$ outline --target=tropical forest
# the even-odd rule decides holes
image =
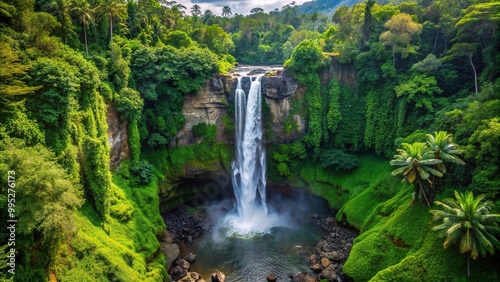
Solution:
[[[291,281],[295,282],[394,281],[500,281],[500,0],[351,0],[253,1],[155,0],[0,0],[0,253],[0,281],[141,281],[226,282]]]

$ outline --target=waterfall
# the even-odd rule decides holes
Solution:
[[[230,218],[236,233],[243,234],[252,234],[265,232],[269,228],[268,211],[266,203],[266,156],[263,144],[262,107],[261,87],[260,76],[252,81],[248,95],[242,90],[241,83],[241,78],[238,78],[237,88],[235,94],[235,137],[236,157],[232,164],[233,173],[232,178],[234,193],[236,198],[236,205],[237,215]]]

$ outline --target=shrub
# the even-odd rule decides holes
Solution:
[[[321,159],[321,164],[324,168],[331,167],[338,171],[347,170],[353,170],[359,166],[359,162],[358,158],[354,155],[346,153],[340,150],[334,149],[329,149],[327,150],[321,150],[320,161]]]
[[[148,161],[144,160],[133,163],[130,167],[130,171],[134,178],[133,177],[132,184],[135,185],[144,185],[148,183],[151,179],[153,175],[153,167]]]

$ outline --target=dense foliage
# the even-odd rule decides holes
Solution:
[[[6,206],[6,177],[9,171],[17,172],[19,229],[16,281],[32,281],[163,280],[168,276],[159,241],[166,230],[158,211],[160,190],[174,197],[182,193],[171,187],[191,166],[207,171],[230,167],[231,152],[215,142],[217,127],[203,123],[193,126],[192,132],[198,144],[186,147],[172,147],[184,122],[182,108],[186,95],[194,95],[214,73],[226,73],[237,63],[284,64],[299,81],[301,93],[292,99],[290,112],[304,117],[307,134],[291,143],[270,147],[269,173],[278,180],[300,178],[342,211],[337,214],[362,231],[345,266],[345,272],[357,280],[460,280],[461,276],[446,277],[447,271],[464,263],[458,254],[435,248],[440,243],[429,227],[430,215],[422,205],[408,205],[412,196],[428,202],[448,196],[453,190],[483,193],[497,204],[497,210],[500,194],[500,2],[484,0],[376,1],[342,1],[354,6],[337,7],[338,1],[314,1],[302,6],[291,3],[267,13],[257,6],[247,15],[233,14],[229,6],[223,7],[221,17],[193,6],[189,13],[186,7],[173,1],[77,0],[0,0],[0,140],[1,206]],[[109,107],[115,108],[127,129],[131,157],[111,172],[106,115]],[[396,152],[394,164],[402,167],[394,172],[416,186],[399,185],[391,175],[386,161],[360,155],[367,152],[389,159]],[[471,272],[481,280],[498,280],[498,272],[485,272],[492,262],[488,258]],[[296,132],[299,126],[292,116],[284,121],[286,133]],[[226,138],[235,135],[231,118],[224,117]],[[0,254],[8,252],[3,243],[7,230],[1,230]],[[272,114],[266,106],[264,118],[268,121]],[[0,218],[5,222],[8,216],[2,212]],[[268,141],[273,132],[265,131]],[[0,258],[0,268],[7,267]]]

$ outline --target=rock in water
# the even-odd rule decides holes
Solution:
[[[321,272],[322,268],[320,264],[316,263],[317,264],[313,264],[311,268],[311,270],[312,270],[317,273]]]
[[[187,260],[183,259],[179,259],[177,260],[176,260],[175,264],[178,266],[182,267],[184,269],[189,270],[190,268],[190,264]]]
[[[193,272],[189,272],[188,274],[181,279],[179,280],[176,281],[178,282],[206,282],[199,273]]]
[[[317,280],[315,276],[311,274],[304,272],[297,274],[291,277],[292,282],[316,282]]]
[[[218,271],[217,271],[211,275],[211,281],[214,282],[225,282],[225,276],[222,272]]]
[[[170,274],[171,274],[172,277],[174,281],[180,280],[188,274],[188,271],[180,266],[178,265],[174,267]]]
[[[196,255],[192,253],[189,253],[183,258],[190,263],[193,263],[195,261],[196,257]]]
[[[272,274],[267,276],[267,281],[272,282],[276,281],[277,279],[278,278],[274,275]]]

